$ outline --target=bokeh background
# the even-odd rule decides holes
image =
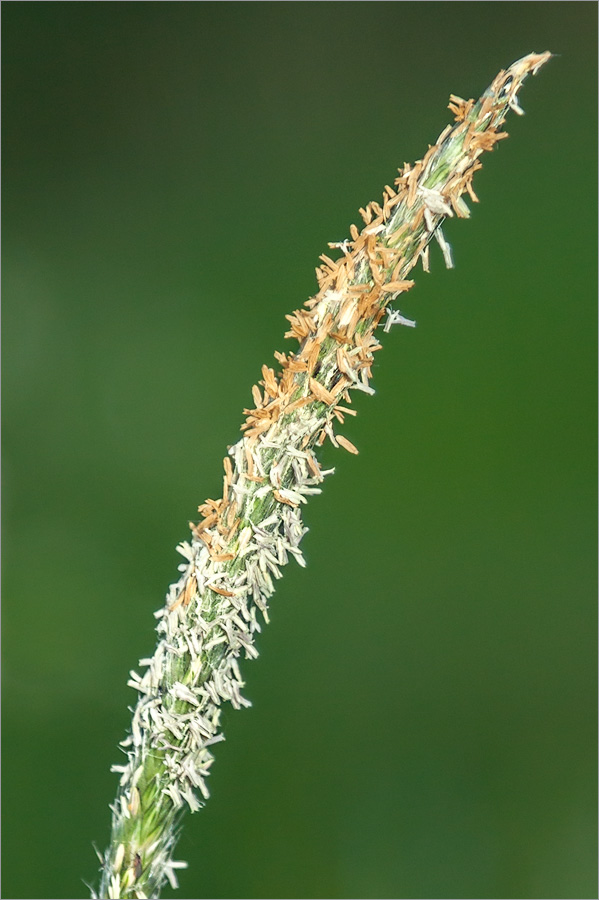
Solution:
[[[324,448],[324,461],[338,470],[307,510],[306,571],[291,564],[271,604],[272,623],[259,638],[260,660],[243,666],[253,710],[223,714],[227,742],[217,747],[209,805],[186,823],[177,855],[190,861],[178,896],[224,898],[595,898],[595,257],[596,3],[235,2],[12,2],[3,5],[4,122],[4,897],[74,898],[88,895],[82,880],[97,878],[92,840],[105,845],[116,776],[108,773],[129,720],[128,670],[154,648],[154,615],[176,573],[176,547],[202,499],[220,491],[223,450],[234,441],[261,364],[284,346],[285,316],[315,291],[314,266],[330,240],[344,239],[360,205],[377,198],[403,161],[420,157],[449,120],[448,93],[477,97],[501,67],[532,50],[560,54],[522,91],[525,118],[511,117],[509,139],[488,156],[474,183],[481,200],[471,219],[447,224],[457,268],[447,272],[438,251],[401,308],[419,327],[386,334],[375,372],[376,397],[356,397],[359,415],[344,431],[360,448],[360,457]]]

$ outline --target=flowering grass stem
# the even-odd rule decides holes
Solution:
[[[329,245],[337,259],[324,254],[316,271],[319,291],[289,317],[289,336],[300,343],[295,353],[275,353],[279,371],[263,365],[261,382],[252,389],[254,407],[246,410],[242,436],[224,459],[223,497],[200,505],[201,522],[191,524],[191,538],[177,546],[183,559],[178,580],[170,586],[164,607],[156,613],[159,641],[153,657],[139,661],[145,673],[131,672],[129,683],[138,693],[129,736],[121,743],[127,755],[124,764],[111,767],[121,776],[112,812],[112,839],[101,861],[100,898],[157,898],[166,880],[176,888],[176,870],[187,865],[172,858],[184,811],[200,809],[209,795],[207,779],[213,760],[212,746],[223,738],[218,726],[223,701],[237,708],[247,705],[238,658],[255,658],[254,634],[260,630],[260,618],[268,623],[268,601],[290,557],[305,565],[300,543],[305,531],[300,510],[311,495],[319,493],[325,475],[316,455],[325,439],[353,454],[358,449],[336,429],[351,414],[351,391],[374,392],[370,384],[373,354],[381,348],[375,329],[416,324],[391,307],[414,283],[407,277],[419,260],[427,272],[430,241],[438,242],[447,267],[453,267],[452,253],[441,228],[445,217],[468,218],[466,198],[478,202],[471,182],[482,154],[508,135],[500,129],[509,110],[522,114],[516,95],[527,75],[536,73],[552,54],[530,54],[500,73],[477,102],[451,95],[449,107],[456,117],[417,163],[404,165],[392,186],[386,185],[381,199],[360,210],[364,227],[350,226],[350,239]]]

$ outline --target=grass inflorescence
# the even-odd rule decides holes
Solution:
[[[516,96],[527,75],[536,73],[552,54],[530,54],[500,73],[478,101],[451,96],[449,107],[456,117],[416,164],[405,164],[391,185],[386,185],[381,199],[360,210],[363,226],[351,225],[349,239],[328,245],[333,256],[324,254],[316,271],[319,291],[289,317],[288,335],[300,345],[293,353],[275,353],[278,369],[262,366],[262,380],[252,388],[253,407],[244,411],[243,436],[225,455],[222,498],[206,500],[199,508],[201,521],[190,524],[192,536],[177,547],[183,559],[178,580],[169,587],[164,607],[157,612],[159,641],[153,656],[139,661],[145,673],[132,672],[128,683],[139,693],[129,734],[122,743],[127,761],[112,768],[121,778],[113,807],[110,845],[102,857],[100,898],[156,898],[167,879],[176,888],[176,870],[186,864],[171,859],[185,809],[198,810],[209,797],[207,778],[213,761],[212,746],[222,739],[219,723],[222,702],[237,708],[247,705],[238,658],[256,658],[254,635],[268,619],[268,602],[284,566],[291,558],[304,565],[300,543],[306,531],[300,510],[311,495],[319,493],[326,474],[318,460],[318,448],[327,440],[354,455],[359,450],[337,430],[354,411],[351,406],[352,391],[374,393],[371,383],[373,354],[381,349],[376,328],[388,331],[395,324],[416,325],[392,305],[415,283],[407,277],[419,261],[428,271],[430,242],[436,240],[448,267],[453,266],[452,253],[441,228],[445,217],[469,218],[467,199],[477,203],[472,181],[482,154],[508,135],[500,129],[509,110],[522,113]]]

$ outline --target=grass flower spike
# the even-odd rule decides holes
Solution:
[[[471,182],[482,154],[508,135],[500,129],[509,110],[522,114],[516,95],[527,75],[536,73],[552,54],[530,54],[500,73],[477,103],[451,95],[449,107],[456,117],[417,163],[405,165],[392,185],[386,185],[381,199],[360,210],[364,227],[350,226],[350,239],[329,245],[333,256],[323,254],[317,271],[319,292],[290,316],[288,335],[300,344],[294,352],[276,353],[277,369],[262,366],[262,380],[252,389],[253,407],[244,411],[243,437],[225,455],[222,497],[200,505],[201,522],[191,525],[191,538],[177,546],[183,560],[178,581],[170,586],[164,608],[157,612],[159,641],[153,657],[141,660],[143,676],[132,670],[128,684],[138,692],[130,733],[122,743],[127,759],[112,768],[121,778],[113,808],[110,846],[102,857],[100,898],[156,898],[167,879],[176,888],[176,870],[186,865],[172,858],[184,810],[198,811],[209,796],[207,778],[213,761],[212,746],[224,738],[219,730],[220,705],[248,706],[238,659],[257,657],[253,636],[268,619],[268,601],[290,557],[305,566],[300,544],[306,531],[300,511],[311,495],[320,493],[325,474],[318,461],[318,447],[326,440],[354,455],[359,450],[337,430],[354,411],[351,407],[351,392],[375,393],[370,385],[373,354],[381,349],[376,328],[388,332],[394,325],[415,326],[397,307],[398,299],[414,285],[409,276],[419,260],[428,271],[430,242],[437,241],[447,266],[453,267],[452,253],[441,228],[445,217],[468,218],[467,199],[478,201]]]

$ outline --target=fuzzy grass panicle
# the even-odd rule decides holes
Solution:
[[[370,384],[373,354],[382,348],[375,333],[385,316],[384,332],[396,324],[416,325],[390,306],[414,284],[407,277],[419,260],[427,272],[431,239],[437,240],[448,268],[453,266],[452,253],[441,228],[445,217],[469,217],[465,196],[477,202],[471,179],[481,164],[479,157],[508,135],[500,130],[508,111],[523,113],[516,96],[527,74],[535,74],[552,54],[530,54],[500,73],[477,103],[451,95],[449,107],[456,117],[416,164],[405,164],[392,186],[386,184],[381,203],[372,202],[360,211],[364,227],[350,226],[350,239],[328,245],[339,257],[323,255],[316,271],[319,292],[290,316],[287,335],[300,343],[295,353],[275,353],[279,371],[263,365],[261,382],[252,389],[254,407],[246,410],[242,436],[224,459],[223,497],[200,505],[201,521],[191,525],[191,538],[177,546],[183,559],[178,580],[170,586],[164,607],[156,613],[159,641],[153,657],[139,661],[146,673],[131,672],[128,684],[138,692],[130,733],[122,743],[127,760],[111,768],[121,776],[112,812],[112,834],[107,852],[101,856],[100,898],[156,898],[167,879],[176,888],[176,870],[187,864],[171,859],[184,810],[199,810],[209,795],[206,779],[213,761],[211,746],[224,738],[219,729],[220,707],[226,700],[235,708],[251,705],[244,695],[238,657],[255,658],[254,634],[260,631],[260,618],[268,623],[268,601],[290,557],[305,566],[300,544],[305,531],[300,510],[311,495],[319,493],[325,475],[317,460],[317,449],[327,438],[336,446],[357,454],[356,446],[335,430],[351,414],[351,391],[374,392]]]

